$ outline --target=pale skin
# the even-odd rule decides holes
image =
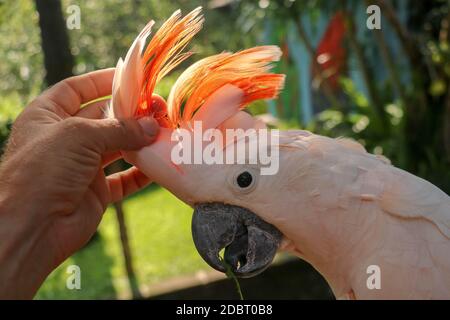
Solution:
[[[152,143],[158,134],[159,126],[153,118],[131,119],[102,119],[105,101],[89,102],[111,94],[114,69],[106,69],[67,79],[48,89],[28,105],[15,121],[0,167],[0,299],[31,299],[50,272],[75,252],[84,246],[95,232],[109,203],[117,201],[145,187],[151,181],[135,167],[105,177],[104,167],[121,157],[119,150],[137,150]]]

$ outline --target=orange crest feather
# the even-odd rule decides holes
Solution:
[[[136,112],[136,116],[151,114],[157,117],[161,125],[174,128],[178,127],[182,122],[190,120],[198,109],[202,107],[207,99],[220,88],[230,83],[244,91],[244,97],[239,108],[244,107],[253,101],[261,99],[271,99],[277,97],[284,84],[285,75],[270,73],[272,62],[280,60],[281,52],[277,46],[262,46],[252,48],[235,53],[223,53],[202,59],[185,70],[178,79],[172,88],[167,101],[167,111],[158,110],[152,110],[152,95],[157,82],[161,80],[164,76],[192,54],[191,52],[183,53],[182,52],[194,35],[201,29],[203,22],[200,6],[182,19],[178,9],[162,26],[156,33],[148,45],[143,56],[144,79],[141,91],[139,107]]]
[[[183,18],[181,18],[181,11],[177,10],[159,29],[148,44],[143,56],[142,62],[144,71],[144,81],[141,93],[139,107],[137,110],[137,115],[145,114],[151,112],[146,108],[151,105],[152,95],[156,85],[159,81],[179,64],[193,54],[189,52],[182,53],[189,42],[201,29],[204,20],[201,14],[201,7],[198,7]]]
[[[197,110],[201,107],[208,97],[212,95],[218,89],[227,84],[235,85],[244,91],[244,98],[241,104],[241,109],[253,101],[261,99],[270,99],[274,98],[278,95],[284,84],[285,75],[269,73],[272,62],[279,60],[281,53],[280,49],[276,46],[260,46],[234,53],[224,53],[212,56],[199,61],[187,69],[180,77],[174,85],[168,99],[168,116],[171,123],[175,127],[182,121],[189,121]],[[185,100],[184,110],[181,113],[181,106]]]

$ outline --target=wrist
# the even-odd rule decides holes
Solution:
[[[5,189],[4,186],[0,186],[0,239],[2,239],[0,246],[0,298],[25,299],[32,298],[37,290],[51,270],[51,257],[46,257],[49,251],[44,248],[42,240],[45,228],[42,224],[37,221],[39,215],[37,215],[30,199],[25,200],[26,195],[18,192],[14,192],[13,188],[9,188]]]

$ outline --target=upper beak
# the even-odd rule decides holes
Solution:
[[[199,253],[206,262],[213,268],[222,272],[226,272],[226,268],[219,255],[220,251],[225,248],[224,257],[225,262],[229,265],[234,274],[239,277],[250,277],[258,274],[266,269],[272,261],[276,253],[281,242],[282,236],[281,232],[272,225],[264,221],[252,212],[244,208],[220,203],[209,203],[207,204],[200,204],[195,206],[192,222],[192,232],[195,245]]]

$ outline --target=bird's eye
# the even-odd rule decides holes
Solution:
[[[236,179],[237,184],[239,187],[244,189],[249,187],[252,183],[253,182],[253,178],[252,174],[247,171],[244,171],[237,176]]]

